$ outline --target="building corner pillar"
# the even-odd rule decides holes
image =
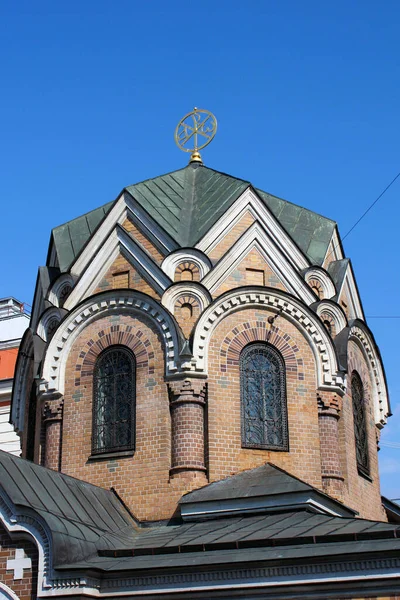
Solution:
[[[188,484],[192,482],[199,486],[208,483],[206,472],[205,447],[205,434],[206,384],[204,380],[186,378],[182,380],[168,382],[169,389],[172,432],[172,456],[170,474],[170,479],[184,479]]]
[[[60,471],[61,469],[61,450],[62,428],[63,406],[63,397],[58,397],[46,400],[43,406],[43,421],[45,438],[44,459],[44,466],[53,470]]]
[[[320,440],[321,468],[322,488],[324,492],[338,500],[343,502],[344,486],[344,477],[342,476],[341,461],[339,438],[339,420],[340,416],[342,399],[334,392],[317,392],[319,430]]]

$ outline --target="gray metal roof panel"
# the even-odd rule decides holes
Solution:
[[[44,522],[52,533],[55,559],[58,565],[64,561],[71,561],[76,556],[86,556],[103,547],[131,547],[137,532],[132,519],[112,492],[40,466],[0,450],[0,484],[13,504],[22,509],[26,508],[35,511]]]
[[[234,550],[227,550],[166,554],[150,556],[138,556],[122,558],[97,557],[93,556],[85,561],[62,565],[61,570],[76,569],[93,569],[110,572],[129,572],[145,570],[153,570],[158,573],[160,569],[165,569],[185,567],[194,567],[238,564],[242,563],[267,562],[271,561],[276,562],[291,561],[300,559],[311,560],[318,558],[331,558],[344,556],[351,560],[364,554],[396,551],[400,551],[400,539],[390,539],[388,540],[371,540],[361,541],[308,544],[304,544],[275,547],[250,548]]]
[[[245,471],[220,481],[214,482],[184,495],[180,501],[181,504],[205,501],[211,501],[238,498],[247,498],[257,496],[264,496],[313,490],[314,488],[272,465],[268,463],[257,468]]]

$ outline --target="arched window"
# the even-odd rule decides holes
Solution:
[[[242,447],[288,451],[288,431],[286,397],[285,366],[282,356],[277,350],[265,343],[254,343],[245,347],[240,356],[241,402],[242,412]]]
[[[97,359],[94,371],[93,392],[93,425],[92,448],[93,454],[127,450],[134,450],[135,436],[135,386],[136,362],[133,353],[127,348],[120,346],[112,346],[101,353]]]
[[[364,390],[362,381],[359,375],[356,371],[353,371],[351,379],[351,390],[353,410],[354,429],[356,452],[356,458],[358,470],[363,474],[369,474],[368,438],[367,433],[365,407]]]

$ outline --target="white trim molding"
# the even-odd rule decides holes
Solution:
[[[359,346],[362,351],[369,369],[371,381],[373,386],[374,412],[375,424],[379,429],[383,428],[390,413],[387,387],[381,360],[375,348],[375,342],[372,337],[367,328],[357,324],[351,325],[348,337],[348,342],[352,340]]]
[[[335,336],[347,326],[347,319],[345,314],[342,308],[334,302],[330,302],[322,300],[316,307],[316,311],[317,315],[321,318],[322,313],[326,313],[330,315],[334,322],[335,328]]]
[[[211,262],[207,256],[202,252],[196,249],[184,248],[175,251],[167,256],[164,260],[161,266],[162,270],[166,273],[171,280],[174,281],[175,275],[175,271],[178,265],[184,262],[192,262],[199,268],[200,274],[200,279],[203,279],[207,273],[211,270],[212,266]]]
[[[198,249],[209,255],[212,250],[233,228],[237,224],[247,211],[254,217],[275,242],[287,259],[298,271],[306,268],[311,265],[308,260],[282,226],[253,189],[249,187],[243,193],[210,229],[196,245]]]
[[[74,279],[70,274],[66,273],[58,277],[51,287],[48,294],[48,299],[54,306],[58,307],[62,306],[61,305],[60,299],[64,290],[68,287],[73,288],[74,286]]]
[[[180,368],[179,354],[183,340],[183,336],[173,317],[166,309],[153,299],[145,294],[132,290],[114,290],[101,293],[87,299],[66,316],[53,337],[48,347],[44,360],[42,378],[40,385],[40,393],[57,393],[64,394],[66,364],[71,347],[78,336],[89,323],[105,316],[116,314],[130,314],[134,316],[143,316],[150,320],[158,329],[164,342],[166,376],[174,374]]]
[[[306,282],[310,285],[309,281],[313,279],[318,281],[321,285],[324,297],[323,299],[329,299],[333,298],[336,294],[336,289],[334,284],[329,274],[323,269],[316,266],[308,268],[304,275]]]
[[[60,323],[62,318],[59,308],[55,307],[51,307],[44,312],[39,321],[37,328],[37,333],[45,342],[49,341],[59,323]]]
[[[275,243],[273,239],[268,235],[258,222],[254,222],[249,228],[220,260],[217,264],[204,279],[202,283],[209,289],[210,293],[214,293],[223,282],[246,257],[253,249],[257,250],[265,261],[276,273],[290,293],[300,297],[307,305],[312,304],[315,300],[314,294],[285,255]]]
[[[27,396],[27,386],[30,378],[28,373],[31,369],[33,378],[34,360],[34,343],[32,329],[27,329],[22,339],[19,349],[13,384],[13,395],[11,413],[11,421],[17,433],[22,432],[24,428],[25,414],[25,403]]]
[[[196,282],[186,281],[181,282],[177,282],[167,289],[162,297],[161,302],[170,312],[172,314],[174,314],[175,305],[178,299],[182,296],[191,295],[195,297],[199,303],[200,313],[212,303],[212,298],[207,289],[203,285]]]
[[[86,297],[92,295],[109,269],[120,253],[139,273],[161,295],[172,283],[170,279],[145,251],[133,239],[120,225],[116,225],[114,229],[87,265],[75,287],[66,301],[64,306],[67,310],[71,310]]]
[[[344,375],[339,369],[336,351],[329,334],[319,318],[306,306],[299,300],[280,290],[269,288],[246,287],[241,289],[235,289],[218,298],[207,308],[201,316],[194,331],[192,370],[206,373],[208,369],[208,348],[213,332],[218,324],[227,316],[232,313],[240,310],[253,308],[264,309],[280,314],[295,325],[307,340],[313,352],[316,364],[317,386],[319,390],[331,390],[343,396],[345,388]]]

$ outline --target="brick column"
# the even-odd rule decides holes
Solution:
[[[189,480],[196,479],[199,485],[208,483],[206,475],[205,458],[205,421],[206,385],[203,380],[185,379],[185,380],[169,382],[171,418],[172,424],[172,462],[170,472],[171,479],[180,478]]]
[[[43,420],[45,432],[45,441],[44,466],[52,469],[58,471],[61,469],[61,443],[62,425],[63,403],[63,399],[59,397],[45,401],[43,409]]]
[[[343,500],[343,485],[344,479],[342,475],[339,439],[338,423],[340,416],[341,404],[341,400],[336,394],[328,392],[319,392],[317,393],[320,441],[321,465],[322,485],[324,492],[339,500]]]

